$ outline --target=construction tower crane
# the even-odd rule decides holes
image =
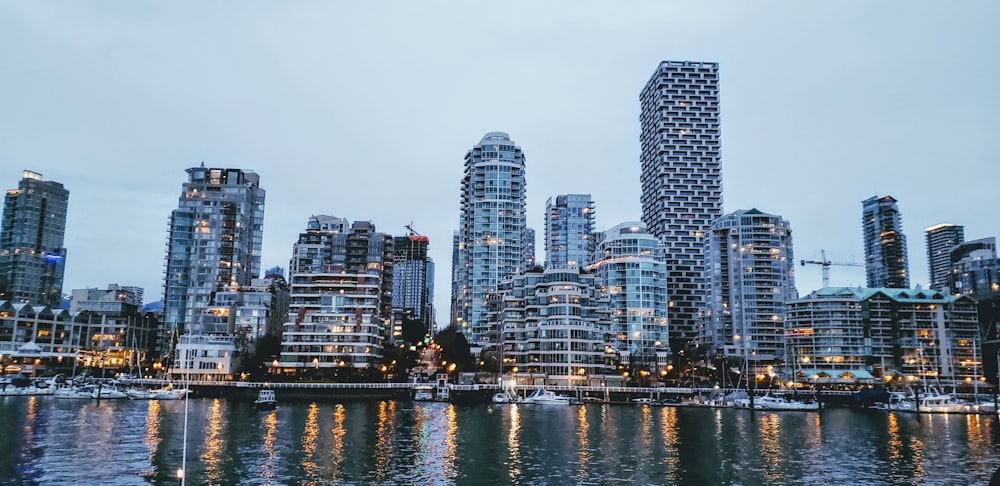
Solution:
[[[821,250],[821,261],[809,260],[801,260],[801,265],[804,266],[807,264],[817,264],[822,266],[822,275],[823,287],[829,287],[829,269],[831,265],[846,266],[864,266],[863,264],[848,262],[833,262],[828,260],[825,254],[825,250]]]
[[[426,236],[421,234],[415,230],[412,226],[412,222],[403,226],[410,232],[408,236],[411,241],[418,241],[429,242],[429,238]]]

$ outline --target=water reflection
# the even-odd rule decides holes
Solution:
[[[782,479],[781,465],[785,457],[782,447],[781,426],[781,418],[779,414],[775,413],[765,413],[760,415],[759,422],[759,430],[761,446],[760,451],[763,462],[763,469],[762,474],[768,483],[773,483]]]
[[[317,472],[317,464],[314,456],[317,449],[317,441],[319,434],[318,418],[319,412],[319,406],[314,402],[309,404],[304,428],[302,438],[302,458],[300,464],[306,476],[312,478],[316,476]],[[264,445],[269,458],[273,456],[273,429],[270,433],[266,433]],[[276,427],[276,411],[270,414],[275,417],[274,423]]]
[[[331,470],[330,479],[335,480],[340,479],[343,473],[344,453],[344,438],[346,434],[346,430],[344,426],[345,418],[345,406],[339,403],[334,406],[333,417],[334,425],[331,431],[331,435],[333,442],[330,453],[331,455]]]
[[[508,478],[512,481],[521,476],[521,470],[522,462],[520,448],[521,422],[520,415],[520,407],[516,404],[509,406],[510,412],[508,426],[507,440],[508,466]]]
[[[664,453],[664,461],[666,468],[666,475],[664,478],[667,483],[676,484],[681,481],[678,475],[681,469],[679,451],[679,440],[677,426],[677,409],[674,407],[665,407],[661,409],[660,418],[660,435],[663,441]]]
[[[261,477],[265,479],[271,479],[275,477],[275,467],[278,462],[278,456],[276,446],[278,423],[278,418],[277,411],[271,410],[264,418],[262,425],[263,439],[262,443],[264,460],[261,466]],[[313,433],[318,435],[318,429]]]
[[[588,436],[590,427],[587,417],[587,411],[586,407],[577,407],[577,411],[576,415],[577,421],[577,431],[578,451],[577,458],[579,465],[577,469],[577,477],[588,477],[588,466],[591,454],[590,449],[590,444]]]
[[[226,424],[222,412],[222,400],[215,399],[210,402],[209,409],[206,418],[207,426],[204,430],[204,441],[200,458],[204,468],[204,475],[211,483],[217,483],[226,477],[222,468],[222,452],[224,443],[222,432]]]

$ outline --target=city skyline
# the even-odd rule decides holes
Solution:
[[[457,226],[463,154],[484,132],[505,131],[526,152],[527,227],[543,229],[544,201],[559,194],[590,193],[598,209],[596,231],[639,218],[639,91],[663,59],[719,62],[722,123],[723,213],[754,208],[789,220],[798,258],[864,262],[859,206],[868,196],[889,194],[898,200],[908,238],[911,285],[929,286],[923,229],[943,222],[962,225],[969,240],[996,236],[1000,229],[988,213],[1000,200],[989,184],[1000,171],[991,138],[1000,131],[1000,99],[992,88],[1000,83],[998,7],[983,2],[957,7],[930,3],[905,9],[857,3],[823,6],[777,3],[769,7],[636,4],[602,8],[594,3],[564,8],[515,3],[503,11],[461,4],[441,11],[400,3],[385,17],[386,8],[313,4],[308,7],[216,4],[191,12],[162,5],[12,3],[0,5],[0,47],[8,63],[1,69],[0,157],[6,187],[14,187],[22,170],[33,170],[71,191],[65,245],[68,251],[63,291],[116,284],[144,287],[146,302],[161,300],[167,224],[185,169],[201,164],[254,170],[267,190],[261,267],[287,266],[303,220],[314,214],[336,214],[373,222],[382,231],[402,237],[407,223],[430,238],[431,256],[437,264],[435,303],[438,327],[447,324],[452,232]],[[819,266],[796,266],[795,278],[800,296],[821,287]],[[833,267],[831,285],[865,286],[864,267]],[[488,16],[494,23],[468,22]]]

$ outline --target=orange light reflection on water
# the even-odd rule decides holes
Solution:
[[[330,452],[331,456],[331,468],[330,479],[334,481],[340,480],[343,473],[344,451],[343,452],[344,442],[344,438],[346,434],[345,423],[345,406],[339,403],[335,405],[333,413],[334,425],[330,432],[333,442]]]
[[[303,456],[300,464],[308,477],[315,477],[317,470],[317,464],[314,459],[314,455],[317,449],[317,441],[319,434],[318,418],[319,408],[314,401],[309,406],[303,432],[302,443]],[[266,439],[265,441],[265,448],[269,447]],[[270,447],[273,451],[273,443]]]
[[[663,446],[665,450],[664,461],[667,467],[666,475],[664,478],[665,482],[672,484],[677,484],[682,480],[677,475],[680,470],[680,461],[678,447],[679,440],[677,430],[677,408],[673,407],[662,407],[660,414],[660,434],[663,441]]]
[[[588,468],[591,457],[589,439],[588,435],[590,426],[586,414],[586,407],[577,407],[577,436],[579,445],[578,450],[578,458],[579,466],[577,472],[577,477],[588,477]]]
[[[521,457],[519,440],[521,424],[519,406],[515,404],[510,407],[510,417],[508,427],[507,441],[509,458],[508,465],[508,476],[510,480],[515,481],[521,476],[522,457]]]
[[[781,417],[776,413],[765,413],[760,416],[759,425],[760,429],[761,447],[760,453],[763,460],[763,475],[764,479],[771,483],[783,480],[783,475],[781,470],[783,462],[786,456],[783,452],[782,447],[782,440]]]
[[[216,483],[225,479],[224,472],[222,468],[224,460],[222,453],[225,442],[222,435],[226,425],[223,415],[223,402],[219,399],[214,399],[209,406],[203,449],[205,451],[199,456],[204,468],[204,476],[211,483]]]

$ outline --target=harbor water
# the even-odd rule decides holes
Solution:
[[[70,400],[48,396],[0,397],[0,484],[178,484],[177,470],[186,456],[186,484],[286,484],[568,484],[740,484],[842,484],[985,485],[1000,466],[1000,429],[995,415],[940,415],[853,411],[832,407],[819,412],[767,412],[733,409],[660,407],[645,405],[591,403],[579,406],[511,405],[454,405],[440,402],[370,401],[280,403],[274,411],[258,411],[250,401],[193,398],[188,401]],[[187,440],[184,448],[185,415],[187,419]]]

